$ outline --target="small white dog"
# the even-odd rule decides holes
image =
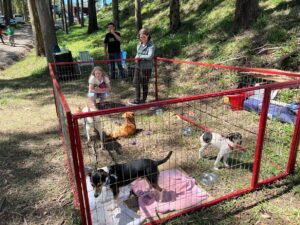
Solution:
[[[239,132],[230,133],[226,136],[223,136],[217,133],[209,132],[204,132],[200,137],[201,148],[199,150],[199,158],[202,158],[203,152],[207,147],[211,144],[220,150],[219,151],[219,152],[216,159],[214,163],[214,169],[218,170],[219,168],[218,166],[221,159],[223,158],[223,162],[225,167],[228,168],[229,166],[227,162],[228,156],[233,150],[242,144],[242,136]]]
[[[89,143],[91,142],[91,138],[92,136],[95,141],[95,137],[100,137],[100,140],[102,144],[103,142],[103,134],[101,126],[101,121],[99,116],[96,116],[92,117],[87,117],[79,120],[81,121],[81,122],[84,126],[86,134],[87,139],[87,143]],[[88,112],[97,111],[97,109],[86,106],[84,108],[78,107],[78,112]]]

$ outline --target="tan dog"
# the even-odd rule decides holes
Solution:
[[[134,112],[125,112],[122,116],[122,118],[125,118],[125,122],[122,126],[118,131],[115,131],[110,134],[109,135],[110,138],[116,139],[120,137],[127,137],[132,135],[136,133],[136,127],[135,123]]]

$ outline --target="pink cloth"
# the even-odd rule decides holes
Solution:
[[[156,213],[165,213],[171,211],[184,209],[199,203],[204,200],[208,198],[208,194],[200,189],[196,184],[195,179],[187,176],[179,170],[171,169],[172,170],[162,171],[159,176],[159,186],[164,189],[161,202],[159,202],[159,193],[155,189],[151,188],[151,190],[148,182],[144,179],[138,179],[131,183],[132,189],[134,193],[138,196],[139,207],[143,218],[150,218],[156,216]]]

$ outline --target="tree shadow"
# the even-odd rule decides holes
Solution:
[[[0,189],[8,191],[3,193],[8,202],[14,202],[39,201],[39,195],[35,195],[31,192],[27,193],[28,188],[36,183],[36,180],[42,179],[41,177],[45,175],[45,171],[49,171],[50,169],[45,156],[53,154],[53,149],[59,148],[60,144],[55,145],[47,143],[47,139],[51,140],[55,136],[57,136],[57,132],[56,125],[49,130],[44,130],[38,134],[34,133],[14,132],[13,134],[9,134],[0,132],[1,137],[3,137],[0,141],[1,148],[0,149],[0,173],[3,180],[0,183]],[[13,195],[8,193],[11,188],[15,189],[24,190]],[[30,144],[30,142],[37,144],[35,145]],[[40,147],[37,143],[41,143]],[[25,189],[21,188],[23,187],[28,187]],[[35,163],[29,163],[31,162],[37,162]]]
[[[50,87],[51,89],[51,80],[48,72],[48,68],[44,67],[41,71],[37,71],[33,72],[30,76],[22,77],[13,79],[1,80],[0,85],[0,89],[4,90],[5,89],[9,89],[13,91],[11,92],[22,93],[22,99],[35,100],[38,104],[42,105],[49,104],[49,97],[51,100],[52,96],[48,94],[52,93],[51,92]],[[29,88],[36,89],[36,91],[34,92],[29,92],[25,91]]]
[[[292,8],[298,6],[300,6],[300,2],[298,1],[291,1],[287,2],[280,2],[276,7],[269,9],[263,11],[268,14],[272,14],[274,12],[287,10],[288,8]]]

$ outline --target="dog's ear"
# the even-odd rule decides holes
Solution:
[[[125,118],[134,118],[134,112],[126,112]]]
[[[124,118],[132,118],[134,116],[134,112],[126,112],[121,116]]]
[[[225,138],[230,139],[228,140],[232,141],[233,135],[233,133],[230,133],[226,135]]]
[[[76,112],[78,113],[83,111],[81,110],[84,109],[80,106],[77,106]]]
[[[225,137],[227,138],[231,141],[233,142],[238,139],[242,139],[242,135],[241,134],[237,132],[232,132],[234,133],[230,133]]]
[[[100,175],[108,176],[108,173],[102,169],[100,169],[97,171],[101,174]]]

